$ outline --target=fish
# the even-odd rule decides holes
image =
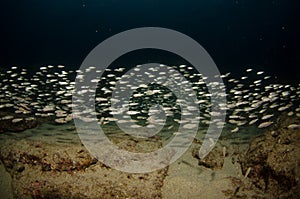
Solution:
[[[111,69],[107,68],[101,78],[96,78],[88,81],[98,84],[95,99],[96,111],[84,111],[78,114],[84,121],[91,121],[91,117],[95,115],[100,118],[105,118],[100,123],[129,121],[133,117],[137,119],[146,121],[150,112],[146,104],[159,103],[163,105],[162,109],[167,117],[173,117],[177,115],[190,116],[198,107],[201,111],[199,117],[201,124],[207,125],[211,123],[210,118],[220,116],[220,112],[211,110],[212,105],[210,99],[213,95],[207,91],[207,86],[211,87],[214,92],[220,88],[220,83],[213,81],[206,86],[206,81],[209,77],[194,73],[192,67],[185,65],[171,66],[183,75],[166,71],[160,71],[159,67],[151,67],[145,73],[148,78],[154,78],[157,83],[162,83],[163,88],[146,83],[140,74],[141,70],[139,65],[127,73],[125,67]],[[0,110],[11,109],[13,113],[29,115],[25,117],[54,117],[58,123],[66,123],[72,120],[71,114],[73,107],[77,107],[85,102],[81,99],[72,100],[72,96],[75,91],[75,81],[70,77],[75,75],[79,82],[85,81],[88,73],[102,73],[94,66],[89,67],[85,70],[69,70],[63,65],[49,65],[40,67],[38,71],[30,77],[27,70],[14,66],[4,72],[0,70]],[[219,105],[219,108],[228,112],[228,117],[225,122],[233,125],[234,132],[240,126],[249,126],[260,122],[258,128],[265,128],[275,123],[269,120],[274,118],[277,112],[289,111],[286,115],[300,117],[299,97],[300,93],[300,84],[294,86],[287,84],[272,83],[272,77],[261,70],[255,73],[252,68],[248,68],[240,78],[234,77],[230,72],[218,75],[213,78],[222,78],[225,84],[226,95],[216,92],[216,96],[226,96],[228,104]],[[181,89],[181,92],[195,92],[197,97],[197,107],[187,104],[186,100],[178,98],[167,88],[169,84],[178,80],[182,81],[176,85],[180,88],[190,83],[192,87]],[[118,104],[124,100],[123,98],[115,98],[111,97],[116,85],[120,88],[119,92],[125,91],[129,88],[135,90],[128,103],[129,109],[121,108],[117,110],[108,109],[112,103]],[[90,95],[94,90],[87,85],[77,91],[79,95]],[[114,114],[118,115],[125,114],[124,120],[112,119]],[[182,124],[188,129],[187,121],[174,120],[175,123]],[[221,128],[225,124],[221,121],[211,121]],[[136,82],[130,84],[130,78],[135,78]],[[8,120],[18,119],[18,117],[10,116]],[[180,111],[183,107],[188,111]],[[168,74],[171,78],[166,78]]]
[[[239,127],[236,127],[230,131],[233,133],[235,133],[239,131]]]
[[[264,128],[268,127],[275,122],[269,121],[261,123],[258,125],[258,128]]]
[[[259,71],[258,70],[257,75],[261,75],[265,72],[263,71]]]
[[[290,126],[289,124],[287,128],[290,129],[296,129],[300,128],[300,125],[298,124],[290,124]]]
[[[273,117],[275,115],[273,114],[268,114],[270,115],[265,115],[260,119],[265,120],[266,120]]]
[[[250,125],[252,125],[258,121],[258,119],[254,119],[250,121],[249,124]]]

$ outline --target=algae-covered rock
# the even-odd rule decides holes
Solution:
[[[163,185],[163,181],[167,173],[167,168],[144,174],[135,174],[127,173],[112,169],[106,166],[92,157],[84,147],[80,144],[52,143],[27,139],[20,140],[7,140],[1,144],[0,151],[0,159],[5,167],[12,177],[12,183],[14,198],[161,198],[161,189]],[[146,142],[147,147],[152,147],[153,150],[158,148],[160,144],[156,142]],[[122,143],[123,138],[113,138],[114,143]],[[130,146],[126,144],[125,148],[129,151]]]
[[[245,175],[248,169],[249,172],[248,177],[255,186],[256,187],[264,192],[268,193],[273,198],[288,198],[292,197],[296,198],[299,193],[300,187],[299,188],[300,166],[300,129],[294,129],[286,128],[292,123],[300,123],[299,119],[295,118],[284,118],[279,121],[276,127],[263,135],[253,140],[250,145],[247,152],[241,162],[242,171]]]
[[[215,147],[205,158],[201,159],[199,157],[199,152],[200,146],[193,148],[192,154],[194,158],[198,159],[198,165],[215,170],[216,169],[222,169],[224,163],[224,159],[227,154],[224,148],[219,147]]]

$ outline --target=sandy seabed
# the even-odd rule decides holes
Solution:
[[[272,198],[263,190],[257,189],[253,184],[251,179],[242,171],[240,158],[246,153],[250,140],[258,134],[248,133],[255,131],[261,133],[256,127],[249,127],[242,129],[239,135],[231,134],[225,129],[215,148],[203,161],[196,156],[203,136],[197,136],[189,149],[175,162],[166,168],[145,174],[132,174],[119,171],[110,168],[91,156],[82,144],[72,123],[62,125],[42,124],[35,128],[18,133],[1,134],[0,172],[1,198]],[[127,150],[132,150],[136,147],[155,150],[163,146],[165,141],[158,137],[150,138],[143,141],[132,139],[116,133],[117,129],[113,126],[106,126],[106,130],[111,134],[110,140]],[[198,134],[201,134],[201,129]]]

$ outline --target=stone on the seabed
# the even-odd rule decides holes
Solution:
[[[5,170],[9,172],[12,177],[11,190],[16,198],[162,198],[161,188],[163,185],[163,181],[167,174],[167,168],[143,174],[135,174],[123,172],[110,168],[90,156],[89,152],[81,144],[51,143],[41,141],[21,139],[23,140],[8,140],[0,144],[0,159],[5,167]],[[116,138],[111,140],[121,145],[127,150],[133,150],[132,146],[137,143],[132,141],[130,145],[124,143],[124,138]],[[150,140],[142,142],[141,146],[147,145],[151,150],[159,148],[160,145],[156,142]]]
[[[224,162],[224,152],[223,148],[217,147],[214,148],[204,159],[200,159],[199,157],[199,153],[200,145],[199,147],[195,147],[192,152],[192,154],[194,158],[198,159],[198,165],[215,170],[218,169],[222,169]],[[225,153],[225,157],[227,155],[226,151]]]
[[[248,177],[253,184],[260,190],[270,195],[270,198],[297,198],[300,193],[300,155],[300,131],[295,129],[287,128],[290,124],[300,124],[299,117],[292,118],[289,116],[284,116],[277,125],[279,128],[271,130],[264,135],[256,138],[252,141],[245,156],[242,158],[241,165],[244,175],[249,168],[251,168]]]

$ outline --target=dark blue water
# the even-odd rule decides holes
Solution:
[[[298,73],[300,62],[298,58],[299,30],[299,0],[293,0],[212,0],[208,1],[196,0],[185,1],[181,0],[132,0],[128,1],[120,0],[53,0],[49,1],[25,0],[2,2],[0,8],[1,46],[0,67],[17,65],[22,67],[33,68],[50,64],[62,64],[68,67],[78,68],[87,54],[100,42],[117,33],[133,28],[149,26],[155,26],[173,29],[188,35],[200,43],[210,54],[222,72],[233,72],[237,73],[249,67],[261,69],[281,78],[298,80]],[[174,64],[180,63],[185,61],[175,56],[149,52],[137,52],[140,56],[129,56],[123,59],[124,63],[160,62]]]

